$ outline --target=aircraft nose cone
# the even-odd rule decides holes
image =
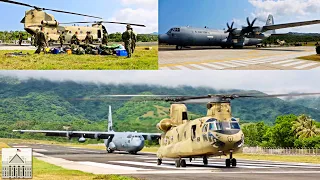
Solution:
[[[167,34],[163,34],[159,35],[159,43],[168,43],[169,37]]]

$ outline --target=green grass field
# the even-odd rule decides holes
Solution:
[[[315,54],[315,55],[306,56],[302,57],[297,58],[299,59],[308,60],[316,61],[320,62],[320,55]]]
[[[90,173],[86,173],[81,171],[73,170],[68,170],[58,166],[53,165],[37,159],[38,158],[33,158],[33,179],[36,180],[66,180],[64,179],[73,180],[80,180],[78,179],[85,180],[136,180],[136,178],[129,177],[116,175],[95,175]],[[0,142],[0,152],[2,148],[10,147],[5,143],[3,142]],[[0,168],[0,176],[1,178],[2,173],[2,169]],[[0,158],[0,167],[2,162],[1,159],[1,155]],[[4,140],[6,139],[0,139],[0,141]]]
[[[145,50],[146,47],[137,47],[135,53],[132,58],[129,59],[125,57],[110,56],[84,55],[66,55],[68,54],[59,55],[47,54],[35,55],[33,50],[27,50],[21,52],[25,53],[30,53],[31,55],[24,57],[6,57],[5,53],[19,52],[21,51],[5,50],[0,51],[0,69],[13,70],[158,70],[158,46],[153,46],[151,50]]]

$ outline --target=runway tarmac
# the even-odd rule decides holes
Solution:
[[[285,47],[263,48],[228,49],[214,48],[196,48],[177,50],[173,47],[159,47],[159,66],[160,70],[312,70],[320,70],[320,62],[310,61],[297,59],[298,57],[311,55],[315,54],[315,47],[309,46],[304,46],[302,47]]]
[[[96,174],[121,174],[146,179],[200,179],[212,179],[213,177],[218,179],[258,179],[262,180],[267,179],[304,179],[319,179],[320,173],[320,164],[297,163],[275,162],[270,161],[246,160],[238,159],[238,164],[236,168],[225,168],[225,158],[209,158],[209,165],[205,167],[202,164],[202,159],[197,159],[191,162],[187,161],[187,168],[175,168],[173,159],[163,159],[163,163],[160,167],[156,163],[156,158],[155,154],[147,153],[139,153],[136,155],[131,155],[123,152],[118,152],[110,154],[103,150],[84,149],[80,148],[57,146],[59,145],[47,145],[37,144],[33,145],[25,144],[10,144],[11,147],[26,147],[33,148],[33,155],[39,159],[68,169],[78,170]]]

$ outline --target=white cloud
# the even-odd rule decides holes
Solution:
[[[320,19],[320,5],[319,0],[247,0],[254,6],[255,10],[251,15],[253,17],[257,17],[260,22],[256,25],[264,25],[269,14],[271,14],[275,17],[275,24],[286,23],[301,21],[306,21],[311,20]],[[290,28],[281,30],[278,32],[291,32],[289,31],[298,32],[315,32],[320,33],[320,25],[313,25],[309,26],[294,28]]]
[[[177,71],[173,72],[165,71],[0,71],[0,75],[12,76],[16,76],[22,79],[33,78],[43,78],[56,81],[70,80],[82,82],[128,84],[144,84],[168,86],[173,86],[173,87],[182,85],[193,86],[204,86],[219,89],[230,89],[259,90],[271,94],[278,93],[301,92],[317,92],[320,88],[320,83],[317,83],[320,75],[320,71]]]
[[[114,21],[118,21],[122,22],[138,24],[142,24],[146,25],[146,28],[138,27],[134,27],[134,30],[138,33],[149,33],[158,32],[158,0],[121,0],[121,2],[123,6],[123,8],[115,13],[112,18],[111,18],[107,20]],[[114,25],[108,25],[108,30],[111,32],[122,32],[126,29],[125,28],[124,26]]]

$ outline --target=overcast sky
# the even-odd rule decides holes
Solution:
[[[36,78],[42,78],[57,81],[71,80],[81,82],[105,83],[128,84],[144,84],[168,86],[190,85],[191,86],[204,86],[219,89],[231,89],[254,90],[258,90],[267,93],[311,92],[320,92],[320,83],[319,79],[320,75],[320,71],[0,71],[0,75],[17,77],[21,79]]]

